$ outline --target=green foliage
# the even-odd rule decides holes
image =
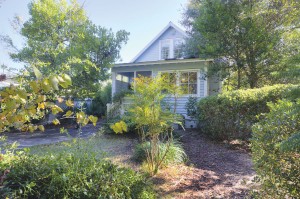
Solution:
[[[195,118],[197,115],[197,101],[198,101],[197,97],[195,97],[189,96],[188,101],[185,105],[185,109],[187,110],[187,115],[191,117],[191,118]]]
[[[230,80],[228,83],[238,89],[242,87],[243,80],[246,80],[246,87],[260,87],[273,80],[272,72],[276,73],[280,70],[286,70],[291,72],[292,67],[280,66],[281,59],[290,58],[299,53],[297,49],[299,49],[298,41],[297,37],[290,37],[295,31],[299,32],[299,11],[300,3],[297,1],[277,1],[261,0],[257,1],[239,0],[226,1],[220,0],[191,0],[188,5],[184,14],[183,25],[186,26],[191,35],[191,41],[187,42],[190,48],[196,48],[194,51],[198,52],[200,57],[217,59],[222,58],[226,64],[219,69],[227,72]],[[290,42],[284,34],[291,38],[294,46],[290,45]],[[233,77],[238,80],[232,81]],[[299,66],[297,71],[299,72]]]
[[[121,102],[123,98],[129,95],[133,94],[133,91],[129,90],[123,90],[119,92],[114,94],[112,101],[115,103],[119,103]]]
[[[258,89],[239,90],[230,92],[225,92],[216,96],[212,96],[202,99],[198,104],[198,110],[199,114],[198,119],[204,133],[209,134],[212,138],[224,140],[229,139],[241,139],[246,140],[251,137],[251,126],[258,121],[260,114],[269,112],[269,107],[267,106],[267,102],[274,102],[285,97],[292,97],[291,93],[298,92],[299,94],[299,86],[295,85],[276,85],[272,86],[269,86]]]
[[[93,99],[91,106],[90,106],[87,111],[89,115],[90,114],[98,116],[102,116],[106,115],[107,107],[107,103],[111,103],[111,95],[112,97],[111,90],[111,83],[108,83],[108,84],[96,92],[95,96]]]
[[[163,162],[166,156],[167,151],[162,155],[159,149],[159,142],[169,141],[172,137],[172,124],[181,124],[180,117],[173,112],[169,109],[163,107],[170,107],[165,104],[163,100],[168,94],[172,94],[172,96],[176,96],[176,90],[179,90],[173,86],[170,86],[169,82],[163,77],[152,78],[140,76],[140,77],[135,79],[133,84],[135,87],[135,91],[131,96],[132,102],[127,111],[126,117],[136,128],[142,142],[149,138],[151,147],[149,152],[147,154],[147,163],[149,166],[149,170],[153,175],[156,174],[159,168]],[[121,132],[122,128],[116,128],[117,132]],[[165,106],[162,106],[163,103]]]
[[[175,164],[184,163],[187,159],[187,157],[184,150],[182,146],[177,140],[173,140],[173,141],[165,143],[160,142],[159,145],[160,157],[161,159],[163,154],[166,154],[166,157],[165,157],[161,166],[166,166],[170,164]],[[151,150],[151,146],[149,141],[147,141],[136,145],[134,152],[133,159],[138,162],[146,162],[147,160],[147,155]]]
[[[107,161],[96,159],[95,155],[77,150],[73,152],[63,152],[54,154],[47,154],[42,156],[27,154],[14,155],[10,162],[11,166],[9,173],[6,176],[3,186],[0,191],[1,198],[77,198],[156,198],[152,190],[144,176],[138,174],[130,169],[120,168]],[[1,172],[8,167],[1,167]]]
[[[65,96],[70,96],[79,98],[92,97],[97,90],[97,83],[101,80],[106,80],[109,76],[109,69],[113,63],[120,58],[119,52],[123,44],[127,42],[129,33],[123,30],[114,33],[109,29],[94,25],[88,18],[82,6],[75,0],[70,2],[66,0],[34,0],[29,5],[29,10],[30,18],[21,27],[20,35],[26,40],[26,45],[18,50],[9,39],[2,36],[2,40],[12,47],[12,49],[17,49],[10,53],[12,59],[19,62],[23,62],[27,65],[35,65],[45,75],[57,74],[62,72],[69,75],[73,81],[72,87],[62,91]],[[32,72],[29,67],[29,72]]]
[[[300,198],[300,156],[299,151],[300,141],[299,137],[300,127],[300,97],[296,100],[291,101],[287,100],[282,100],[275,103],[270,103],[268,104],[270,112],[265,115],[265,117],[253,126],[253,138],[251,139],[252,155],[255,169],[261,183],[260,198]]]

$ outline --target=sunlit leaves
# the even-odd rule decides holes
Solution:
[[[127,126],[125,122],[123,121],[118,121],[120,122],[116,122],[115,124],[110,125],[110,127],[116,134],[120,134],[124,132],[127,132],[128,128],[127,130]]]
[[[66,102],[66,105],[69,107],[73,107],[74,105],[74,104],[69,98]]]
[[[64,116],[67,118],[72,116],[73,114],[73,112],[69,110],[68,110]]]
[[[42,79],[42,75],[40,71],[35,67],[33,67],[33,70],[35,75],[37,79]]]
[[[60,112],[63,112],[62,108],[58,107],[60,106],[55,105],[53,106],[52,106],[51,110],[54,115],[55,115]]]
[[[55,119],[51,122],[55,125],[61,124],[59,123],[61,122],[57,119]]]
[[[92,122],[95,127],[98,119],[98,118],[94,116],[91,115],[88,117],[91,122]]]
[[[49,77],[44,77],[40,71],[36,67],[32,67],[37,79],[33,80],[26,81],[18,87],[13,86],[6,88],[0,92],[0,101],[1,105],[0,118],[1,118],[0,125],[0,132],[6,131],[13,127],[20,130],[33,132],[38,129],[44,132],[44,128],[42,125],[36,126],[31,123],[32,119],[41,119],[47,114],[51,113],[55,115],[63,111],[61,107],[55,104],[51,96],[55,96],[56,90],[60,88],[59,85],[59,80],[60,78],[64,85],[65,86],[71,85],[71,78],[67,75],[53,75]],[[74,106],[71,100],[68,100],[66,104],[70,106]],[[59,120],[54,120],[54,124],[59,124]],[[59,100],[61,103],[64,99],[57,97]],[[69,112],[68,115],[72,115]]]
[[[43,125],[39,125],[38,127],[40,131],[44,132],[45,130],[45,129]]]
[[[59,89],[58,85],[59,81],[58,81],[57,77],[53,76],[51,76],[50,79],[51,84],[54,89],[57,90]]]

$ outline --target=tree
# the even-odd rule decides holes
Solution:
[[[185,13],[183,24],[188,27],[192,37],[196,42],[196,47],[198,48],[200,57],[208,58],[222,58],[228,61],[226,69],[230,68],[230,73],[237,72],[237,88],[241,88],[244,75],[247,83],[251,88],[263,85],[263,80],[269,78],[271,72],[278,70],[277,65],[282,58],[279,50],[284,29],[284,21],[293,21],[289,24],[295,23],[293,14],[288,13],[294,11],[295,7],[299,6],[299,3],[292,4],[288,2],[259,0],[255,1],[241,0],[226,1],[218,0],[214,1],[210,0],[192,0]]]
[[[64,90],[64,95],[75,97],[86,97],[90,95],[98,88],[96,85],[100,80],[104,80],[108,78],[108,72],[111,65],[120,58],[119,53],[123,43],[127,42],[129,33],[123,30],[119,31],[115,34],[110,30],[94,25],[87,17],[83,9],[75,0],[68,4],[66,0],[34,0],[29,6],[30,19],[25,22],[21,28],[20,34],[25,38],[26,44],[22,49],[15,51],[10,54],[12,59],[19,62],[24,62],[32,77],[33,73],[28,66],[33,65],[38,68],[44,75],[58,74],[62,72],[67,74],[72,78],[73,82],[72,86],[68,90]],[[13,45],[12,40],[7,37],[1,37],[12,49],[16,49]]]

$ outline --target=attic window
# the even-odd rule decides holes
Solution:
[[[184,41],[181,39],[175,39],[174,42],[174,58],[177,59],[183,58],[183,49]]]
[[[167,59],[171,58],[170,53],[171,44],[171,40],[162,40],[161,43],[161,59]]]

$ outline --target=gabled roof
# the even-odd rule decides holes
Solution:
[[[138,55],[133,58],[131,62],[133,63],[134,62],[148,49],[151,45],[171,27],[172,27],[176,30],[181,33],[186,37],[187,37],[187,36],[186,32],[185,32],[173,23],[170,21],[166,27],[149,43]]]

